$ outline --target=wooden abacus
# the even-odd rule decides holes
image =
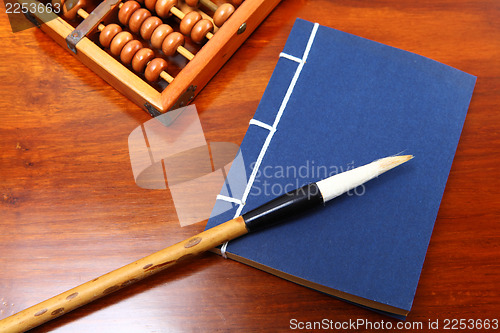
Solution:
[[[189,104],[201,90],[280,0],[231,0],[231,3],[215,3],[209,0],[105,0],[54,0],[46,5],[60,10],[60,14],[41,12],[27,13],[28,18],[105,80],[152,115],[156,116],[165,112]],[[41,3],[36,0],[17,0],[27,8],[38,8]]]

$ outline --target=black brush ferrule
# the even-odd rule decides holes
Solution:
[[[319,189],[315,182],[284,194],[261,206],[242,215],[246,225],[247,230],[250,232],[276,224],[281,222],[288,217],[298,214],[313,207],[323,204],[323,198]]]

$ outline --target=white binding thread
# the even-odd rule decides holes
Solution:
[[[241,202],[233,218],[240,216],[242,210],[245,202],[252,187],[258,170],[273,136],[276,131],[277,127],[286,107],[297,81],[304,65],[305,64],[312,46],[319,24],[315,23],[312,30],[302,58],[297,58],[284,53],[280,53],[280,57],[284,57],[291,60],[298,62],[299,64],[291,81],[284,98],[281,104],[273,124],[267,137],[264,143],[257,159],[242,197]],[[227,258],[226,249],[229,242],[225,242],[221,247],[221,254],[223,258]],[[256,125],[260,123],[264,125],[269,126],[257,120],[252,123],[253,118],[250,123]],[[268,128],[263,126],[261,127]]]
[[[255,125],[266,129],[270,131],[275,131],[275,130],[272,126],[255,119],[251,119],[249,123],[251,125]]]
[[[216,198],[217,200],[221,200],[230,202],[235,203],[239,205],[243,204],[241,200],[234,198],[218,194]]]
[[[301,63],[302,61],[302,59],[298,58],[286,53],[282,52],[281,52],[279,56],[280,57],[288,59],[294,61],[298,63]]]
[[[226,250],[229,242],[228,241],[224,243],[223,243],[221,247],[221,254],[224,259],[225,259],[229,258],[227,256]]]

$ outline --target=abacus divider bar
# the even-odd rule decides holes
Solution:
[[[80,8],[77,12],[78,15],[84,19],[86,19],[88,18],[90,14],[83,9]],[[101,31],[105,28],[105,25],[101,23],[100,23],[97,28],[100,32]],[[121,4],[120,5],[121,7]]]
[[[99,277],[78,286],[6,318],[0,321],[0,331],[4,333],[21,332],[28,330],[111,293],[163,270],[183,259],[209,250],[229,240],[242,236],[248,232],[244,220],[241,216],[205,231],[184,241],[180,242]]]
[[[85,19],[90,15],[83,9],[79,9],[77,12],[78,15],[84,19]],[[101,23],[100,23],[97,28],[100,32],[101,31],[105,28],[105,25]],[[120,6],[122,5],[121,3]]]

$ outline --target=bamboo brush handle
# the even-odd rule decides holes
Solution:
[[[69,290],[0,321],[0,332],[22,332],[42,324],[70,311],[131,284],[171,266],[183,259],[209,250],[227,241],[243,235],[248,232],[242,217],[238,217],[183,241],[159,251]]]

